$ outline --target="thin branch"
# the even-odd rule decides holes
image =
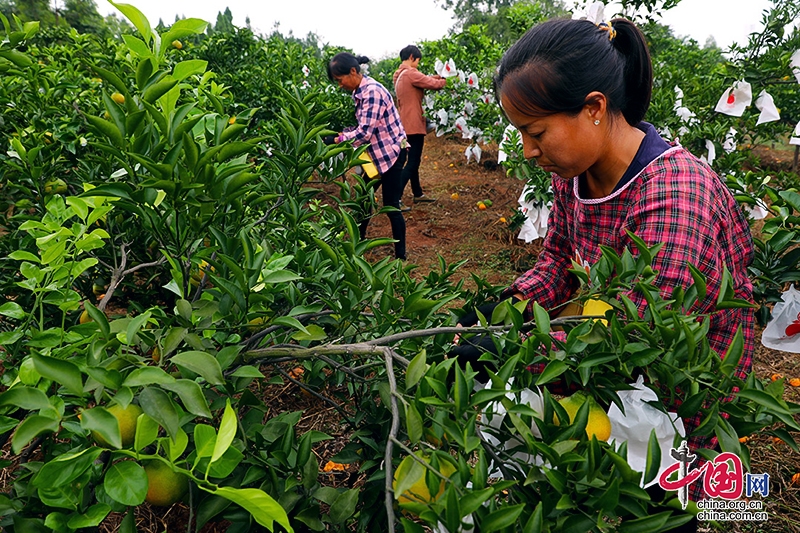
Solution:
[[[285,200],[282,195],[276,202],[276,203],[267,210],[264,215],[253,224],[253,226],[257,226],[262,224],[268,220],[272,214],[272,212],[283,204]]]
[[[354,344],[326,345],[307,347],[288,345],[283,345],[249,350],[243,353],[244,361],[251,362],[255,360],[270,358],[275,356],[282,357],[291,357],[295,359],[308,359],[321,356],[334,355],[383,355],[385,347],[371,345],[364,343]],[[392,358],[407,367],[411,363],[391,349]]]
[[[396,437],[399,430],[400,422],[400,416],[396,398],[397,388],[393,365],[394,359],[392,355],[394,350],[390,348],[381,348],[384,355],[387,376],[390,389],[390,405],[392,416],[392,421],[384,455],[385,489],[385,504],[387,513],[388,533],[394,533],[395,529],[395,517],[393,509],[393,492],[392,488],[393,474],[392,455],[393,457],[393,444],[398,442]]]

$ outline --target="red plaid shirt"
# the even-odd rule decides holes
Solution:
[[[653,267],[658,273],[655,283],[664,298],[669,298],[675,286],[687,288],[694,282],[686,263],[695,265],[707,278],[707,296],[692,309],[699,314],[712,313],[708,339],[711,348],[723,357],[740,324],[744,335],[744,352],[735,374],[743,380],[751,369],[754,346],[754,314],[752,309],[728,309],[714,312],[724,265],[731,272],[737,298],[752,301],[752,285],[746,272],[754,253],[750,228],[739,206],[725,184],[710,168],[681,147],[673,147],[650,163],[630,183],[604,199],[584,199],[580,197],[578,176],[569,181],[554,175],[553,182],[554,199],[543,250],[534,268],[520,277],[506,290],[506,294],[519,293],[547,309],[555,309],[567,301],[579,286],[578,279],[567,271],[573,258],[585,265],[594,264],[601,256],[599,245],[605,245],[620,253],[626,247],[635,254],[635,246],[625,232],[630,231],[650,245],[665,243],[654,259]],[[714,447],[717,439],[689,438],[690,448]],[[699,425],[699,414],[684,421],[688,434]],[[629,296],[641,310],[648,304],[640,294],[632,292]]]
[[[399,114],[394,104],[390,93],[377,81],[367,76],[363,76],[361,83],[352,96],[356,105],[356,112],[357,126],[347,128],[339,135],[340,141],[353,140],[355,145],[368,144],[367,152],[381,174],[389,170],[397,159],[401,149],[405,147],[406,134],[401,122]]]

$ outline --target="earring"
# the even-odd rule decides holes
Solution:
[[[594,125],[597,126],[600,124],[600,120],[599,119],[595,119],[597,120],[594,120]]]

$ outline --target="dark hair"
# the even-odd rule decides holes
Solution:
[[[615,33],[586,20],[557,19],[548,21],[530,29],[504,54],[494,79],[494,84],[497,101],[501,101],[501,93],[512,99],[519,110],[532,116],[544,116],[557,113],[578,114],[587,102],[586,97],[590,92],[597,91],[607,96],[609,112],[620,112],[631,126],[637,124],[643,119],[649,106],[652,92],[652,64],[644,36],[633,23],[625,19],[613,19],[610,24]]]
[[[350,73],[351,69],[355,68],[358,74],[360,71],[360,65],[368,63],[370,60],[365,56],[359,56],[357,57],[352,54],[345,52],[341,52],[334,56],[327,65],[327,74],[330,80],[333,81],[335,76],[344,76]]]
[[[401,50],[399,54],[400,55],[400,59],[404,61],[410,58],[421,58],[422,56],[420,49],[414,45],[408,45]]]

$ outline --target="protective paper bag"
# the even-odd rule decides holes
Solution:
[[[617,392],[625,409],[625,414],[613,403],[610,407],[608,413],[612,428],[610,441],[617,447],[627,440],[627,460],[632,469],[644,473],[646,463],[648,446],[651,430],[655,429],[661,450],[661,465],[659,469],[659,475],[675,462],[670,453],[670,449],[674,447],[674,438],[677,432],[682,438],[686,435],[683,422],[676,413],[666,414],[645,402],[658,400],[656,393],[643,385],[643,378],[641,375],[634,384],[635,390]],[[657,483],[657,476],[646,487]]]
[[[762,333],[762,344],[769,348],[791,353],[800,353],[800,292],[791,286],[781,296],[782,301],[775,304],[772,313],[772,318]]]

